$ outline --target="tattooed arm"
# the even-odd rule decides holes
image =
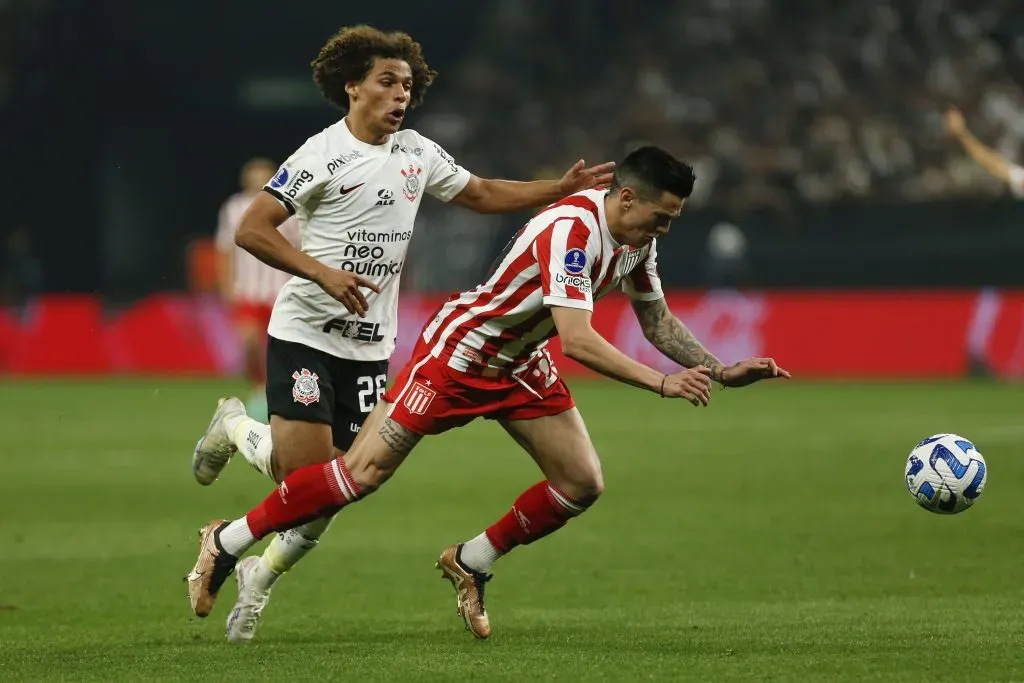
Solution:
[[[718,359],[706,350],[687,327],[670,311],[664,298],[651,301],[632,300],[632,304],[640,325],[647,340],[667,357],[688,369],[701,365],[711,370],[711,378],[717,382],[723,383],[724,366]]]

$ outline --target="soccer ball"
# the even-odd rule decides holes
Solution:
[[[983,456],[970,441],[956,434],[937,434],[923,440],[911,451],[906,464],[905,477],[908,490],[920,506],[932,512],[942,514],[956,514],[973,505],[983,492],[987,477],[987,466]]]

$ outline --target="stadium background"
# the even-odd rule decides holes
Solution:
[[[1022,12],[1005,3],[929,3],[903,7],[880,2],[774,3],[759,1],[609,3],[596,13],[584,2],[507,2],[405,3],[359,9],[358,20],[413,28],[440,75],[424,107],[407,122],[447,147],[464,166],[481,175],[522,179],[556,176],[576,159],[616,159],[641,142],[656,142],[693,161],[698,177],[696,197],[659,252],[665,285],[681,292],[678,309],[726,357],[772,351],[799,372],[842,376],[866,372],[857,356],[900,355],[878,373],[946,376],[983,368],[1018,377],[1024,374],[1024,202],[1015,201],[944,133],[940,115],[949,102],[962,106],[975,133],[1013,158],[1024,155]],[[240,163],[256,154],[282,160],[309,135],[337,119],[309,78],[308,62],[331,28],[358,19],[350,9],[319,7],[315,18],[290,14],[286,22],[265,21],[283,11],[277,2],[160,5],[141,11],[130,3],[109,0],[96,4],[31,2],[6,4],[8,36],[4,66],[3,184],[11,193],[4,219],[5,297],[23,305],[37,292],[77,296],[39,299],[0,315],[0,367],[9,372],[226,372],[238,366],[229,331],[212,303],[197,294],[211,285],[205,258],[220,202],[234,190]],[[421,215],[406,275],[403,329],[413,333],[438,296],[473,284],[526,215],[483,217],[428,201]],[[610,304],[598,317],[605,330],[619,327],[621,304]],[[741,293],[708,297],[698,293],[735,286]],[[632,345],[632,327],[623,321],[622,343]],[[928,329],[941,317],[943,334]]]
[[[368,680],[449,679],[467,670],[490,680],[683,678],[703,680],[1022,680],[1019,495],[1024,322],[1024,205],[975,164],[942,129],[947,104],[962,106],[974,133],[1013,159],[1024,159],[1024,5],[1008,0],[849,1],[693,0],[458,0],[381,3],[17,1],[0,3],[0,179],[7,196],[0,224],[0,544],[0,671],[5,679],[186,679],[217,673],[246,680],[358,675]],[[362,22],[412,32],[441,76],[407,124],[435,139],[477,175],[518,179],[555,177],[577,159],[613,160],[641,142],[656,142],[695,163],[697,192],[658,253],[672,309],[725,361],[770,352],[798,378],[787,385],[716,392],[712,408],[699,413],[607,382],[570,379],[605,464],[609,490],[601,504],[557,537],[505,560],[489,594],[499,633],[483,650],[464,640],[429,567],[434,551],[493,517],[536,475],[529,462],[486,423],[428,442],[382,495],[347,512],[315,556],[279,587],[258,647],[241,652],[222,646],[222,619],[189,620],[180,577],[195,559],[191,533],[212,514],[237,514],[267,493],[267,483],[237,464],[210,490],[194,486],[187,457],[217,395],[243,390],[237,341],[212,288],[209,245],[220,204],[235,188],[241,162],[259,154],[279,161],[337,116],[314,90],[307,63],[337,27]],[[399,363],[413,333],[440,296],[473,283],[526,215],[481,217],[427,200],[418,220],[403,290]],[[975,509],[947,520],[916,510],[900,479],[905,455],[917,440],[942,430],[974,438],[990,462],[989,490]],[[599,305],[595,325],[625,351],[667,370],[670,366],[645,344],[622,298]]]

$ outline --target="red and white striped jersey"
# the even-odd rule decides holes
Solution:
[[[290,279],[291,275],[265,264],[249,253],[234,244],[234,237],[245,212],[258,194],[237,193],[228,198],[221,207],[215,241],[218,251],[232,254],[233,274],[233,295],[235,300],[241,302],[273,305],[282,286]],[[297,248],[300,244],[298,222],[294,217],[290,217],[278,229]]]
[[[525,225],[504,250],[487,281],[471,290],[452,297],[426,326],[421,336],[433,355],[454,369],[477,375],[487,367],[512,369],[524,363],[557,333],[549,307],[556,306],[592,310],[594,302],[610,292],[621,288],[631,299],[652,300],[664,297],[656,265],[656,242],[637,249],[617,244],[608,230],[604,207],[606,190],[585,190],[551,205]]]

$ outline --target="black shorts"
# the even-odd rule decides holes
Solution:
[[[307,346],[270,337],[267,346],[267,395],[268,413],[292,420],[331,424],[335,448],[345,451],[350,448],[361,426],[385,390],[388,368],[388,361],[358,361],[343,359]]]

